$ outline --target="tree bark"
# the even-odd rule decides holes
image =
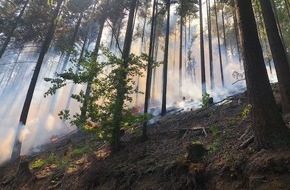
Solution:
[[[217,33],[218,43],[219,54],[220,68],[221,78],[222,86],[224,86],[224,80],[223,65],[221,52],[220,41],[219,28],[217,15],[217,11],[216,0],[214,0],[214,8],[215,12],[216,24]]]
[[[166,107],[167,89],[167,79],[168,61],[168,57],[169,41],[170,23],[170,0],[168,0],[166,1],[167,19],[166,29],[165,46],[164,53],[163,70],[163,85],[162,98],[162,102],[161,115],[165,115],[166,113]]]
[[[282,111],[285,112],[289,112],[290,110],[290,71],[287,59],[286,51],[285,50],[282,42],[282,38],[279,34],[278,28],[275,20],[275,16],[272,8],[270,0],[260,0],[261,8],[262,8],[262,12],[265,24],[266,31],[270,46],[270,48],[272,55],[276,71],[279,84],[282,102],[283,102],[282,107]]]
[[[252,126],[254,134],[254,141],[257,149],[268,148],[272,148],[277,149],[285,147],[289,145],[289,130],[284,123],[281,116],[278,111],[269,81],[264,62],[262,50],[258,37],[257,29],[251,2],[251,0],[235,0],[235,4],[238,18],[238,23],[241,39],[242,53],[246,79],[249,102],[251,105],[251,112]]]
[[[224,5],[223,3],[222,10],[222,19],[223,33],[223,39],[224,43],[225,53],[226,65],[228,62],[228,57],[227,50],[226,35],[225,23],[224,20],[225,20],[224,15]]]
[[[134,19],[135,11],[137,3],[137,0],[131,0],[130,5],[129,13],[125,37],[123,50],[122,54],[122,58],[124,61],[121,66],[123,68],[119,71],[118,75],[119,79],[119,83],[116,90],[117,92],[116,102],[115,103],[113,115],[113,125],[112,138],[111,145],[112,149],[114,152],[119,150],[121,145],[120,137],[120,131],[122,119],[123,108],[126,90],[125,88],[126,86],[126,82],[127,72],[126,70],[128,67],[130,52],[132,40],[133,39]]]
[[[44,57],[48,50],[54,35],[55,28],[56,24],[56,19],[59,13],[63,0],[57,0],[57,5],[53,13],[49,28],[42,46],[40,54],[38,58],[34,72],[31,80],[25,100],[20,117],[19,124],[16,133],[15,140],[12,152],[11,160],[16,160],[20,155],[21,148],[22,144],[20,137],[20,136],[22,129],[26,124],[28,114],[32,99],[34,91],[41,68],[44,58]]]
[[[183,42],[182,36],[183,32],[183,16],[180,16],[180,37],[179,35],[180,39],[179,54],[179,95],[181,98],[182,94],[181,90],[182,88],[182,50],[183,52],[182,48],[183,44],[182,42]]]
[[[212,45],[212,38],[211,19],[210,4],[211,6],[210,1],[210,0],[205,1],[207,2],[207,14],[208,30],[208,34],[209,50],[209,57],[210,73],[211,89],[214,89],[214,77],[213,62]]]
[[[145,92],[144,109],[144,114],[148,113],[148,109],[149,107],[151,90],[152,74],[152,64],[153,60],[154,38],[154,27],[155,23],[156,5],[156,0],[153,1],[152,15],[151,30],[150,34],[149,53],[149,58],[147,68],[146,88]],[[142,136],[143,140],[146,140],[147,138],[147,123],[146,121],[143,125]]]
[[[232,11],[233,9],[233,15],[234,27],[235,35],[237,50],[238,58],[240,65],[241,63],[241,53],[240,48],[241,44],[240,46],[240,41],[238,33],[237,20],[236,12],[233,7]]]
[[[203,32],[203,21],[202,6],[202,2],[203,1],[199,0],[199,7],[200,11],[199,9],[200,16],[199,14],[200,20],[200,51],[201,67],[201,74],[202,90],[202,95],[206,93],[206,82],[205,69],[205,65],[204,48],[204,41],[203,37],[204,39]]]
[[[276,5],[275,6],[275,2],[274,0],[270,0],[270,3],[272,7],[273,15],[274,13],[274,19],[275,17],[277,27],[280,37],[281,38],[284,49],[285,49],[285,45],[284,40],[282,29],[280,24],[278,15],[277,10],[278,12]],[[262,4],[261,7],[263,6]]]

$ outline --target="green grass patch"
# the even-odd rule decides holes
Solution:
[[[92,151],[92,148],[90,146],[86,145],[86,146],[78,148],[73,148],[71,154],[73,156],[77,156],[81,155],[85,153],[88,153]]]
[[[30,162],[30,167],[31,169],[35,169],[43,167],[45,164],[46,166],[46,161],[42,159],[38,159],[34,160],[31,164]]]

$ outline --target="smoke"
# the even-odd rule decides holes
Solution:
[[[68,101],[69,95],[73,84],[68,85],[54,96],[43,98],[44,92],[48,89],[50,85],[42,80],[45,77],[54,77],[54,73],[62,68],[62,61],[60,56],[52,51],[48,51],[38,81],[34,94],[29,114],[27,125],[23,129],[21,136],[23,144],[21,154],[28,154],[34,151],[39,151],[42,144],[49,143],[52,136],[60,136],[76,129],[58,118],[58,112],[63,109],[67,108],[72,111],[71,116],[79,110],[79,105],[75,100]],[[38,55],[35,44],[28,44],[28,46],[20,51],[7,51],[0,62],[0,103],[1,107],[0,112],[0,164],[10,158],[21,111]],[[186,70],[187,63],[183,63],[182,76],[182,86],[179,88],[179,50],[179,40],[177,31],[177,40],[174,46],[171,38],[169,49],[167,101],[167,106],[176,105],[180,107],[190,107],[194,109],[198,108],[201,104],[202,93],[201,89],[200,52],[200,38],[195,38],[191,46],[192,56],[195,61],[195,77],[191,76]],[[213,59],[215,88],[211,91],[208,44],[205,36],[205,56],[206,82],[207,92],[217,101],[224,99],[228,96],[245,90],[245,80],[232,84],[237,80],[231,75],[235,71],[243,74],[243,68],[237,59],[237,55],[231,54],[225,60],[226,50],[222,49],[223,55],[222,59],[223,63],[223,71],[225,83],[224,88],[221,84],[221,75],[217,42],[217,38],[213,35]],[[162,94],[162,76],[163,66],[161,65],[156,68],[155,84],[152,83],[151,102],[161,102]],[[148,50],[149,35],[147,34],[146,44],[140,49],[140,40],[135,40],[132,45],[132,53],[139,54]],[[198,33],[198,19],[193,19],[191,27],[192,35],[187,38],[187,45],[184,49],[188,50],[191,39]],[[159,38],[157,57],[158,62],[164,60],[164,36]],[[101,41],[105,44],[110,44],[110,29],[108,26],[104,32],[105,37]],[[142,105],[144,101],[144,95],[139,94],[138,96],[133,96],[134,102],[138,105]],[[139,90],[145,92],[146,76],[140,79],[138,86]],[[268,66],[267,68],[271,82],[277,81],[276,75],[274,69],[271,75]],[[176,22],[176,15],[172,14],[172,24],[171,28],[177,27]],[[74,88],[74,94],[85,88],[77,84]],[[187,60],[187,56],[184,52],[182,60]],[[120,54],[115,45],[116,54]],[[121,37],[124,34],[124,27],[122,31]],[[88,48],[93,49],[92,43]],[[123,46],[121,40],[119,45]]]
[[[6,161],[9,160],[12,152],[12,146],[14,141],[15,131],[15,130],[10,128],[6,125],[5,127],[1,127],[0,130],[0,165]],[[2,121],[3,123],[3,120]]]
[[[21,154],[29,154],[32,152],[38,151],[41,149],[41,145],[46,144],[51,142],[51,138],[54,137],[58,137],[58,138],[76,129],[74,128],[76,127],[71,127],[66,123],[61,120],[57,117],[50,114],[46,115],[44,115],[40,118],[37,118],[29,122],[29,123],[24,129],[23,136],[24,136],[22,149]]]
[[[62,66],[59,62],[61,60],[59,55],[49,52],[46,57],[46,61],[43,64],[34,93],[33,99],[30,108],[26,126],[23,126],[21,131],[20,138],[22,145],[21,155],[30,153],[39,150],[39,146],[50,142],[50,138],[53,136],[60,136],[69,132],[75,129],[58,118],[58,112],[66,107],[67,100],[71,85],[67,85],[61,92],[47,98],[44,98],[44,92],[51,86],[42,79],[45,77],[53,77],[55,72]],[[0,84],[0,103],[1,107],[0,112],[0,164],[10,159],[11,154],[19,121],[20,115],[34,68],[37,57],[35,53],[35,48],[24,48],[23,53],[17,52],[11,53],[11,56],[6,54],[0,64],[3,68],[4,73],[1,73]],[[73,109],[73,113],[78,109],[78,105],[76,101],[71,101],[69,107]],[[83,86],[77,85],[75,91],[81,90]]]

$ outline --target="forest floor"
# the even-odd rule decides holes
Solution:
[[[140,141],[141,128],[126,132],[122,138],[123,142],[123,147],[118,153],[111,154],[108,142],[97,142],[94,135],[78,132],[45,146],[42,151],[34,155],[23,156],[20,162],[7,164],[0,168],[0,189],[35,189],[39,190],[54,189],[96,189],[100,190],[123,189],[145,190],[170,189],[216,189],[227,190],[240,189],[283,190],[290,189],[290,151],[255,150],[252,142],[248,145],[242,144],[252,137],[251,124],[248,114],[248,101],[244,92],[228,98],[219,104],[215,104],[209,107],[192,111],[172,113],[160,118],[157,122],[148,127],[148,140],[144,142]],[[279,96],[276,84],[272,86],[277,100],[279,103]]]

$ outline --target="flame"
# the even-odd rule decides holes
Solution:
[[[58,138],[53,136],[50,138],[51,142],[55,142],[59,139]]]

